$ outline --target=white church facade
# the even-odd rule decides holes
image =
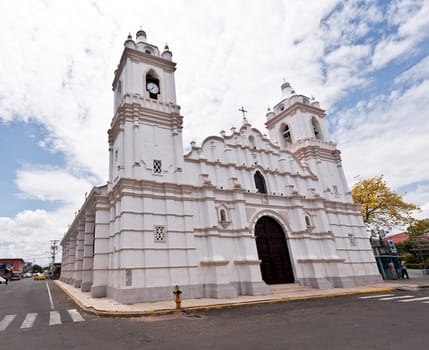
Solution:
[[[266,125],[269,137],[252,127],[244,116],[241,127],[205,138],[199,146],[192,141],[189,153],[183,154],[182,133],[183,119],[176,101],[174,74],[176,67],[168,47],[161,53],[157,47],[147,42],[145,31],[139,30],[135,40],[128,36],[113,82],[114,112],[109,131],[109,179],[106,185],[92,188],[61,242],[63,249],[61,279],[96,297],[109,297],[123,303],[147,302],[171,299],[175,284],[181,286],[183,298],[226,298],[242,295],[268,294],[272,284],[298,283],[319,288],[348,287],[381,281],[368,237],[357,206],[352,201],[341,164],[340,152],[330,138],[324,112],[316,101],[295,93],[287,82],[282,85],[282,99],[267,115]]]

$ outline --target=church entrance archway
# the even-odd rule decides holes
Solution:
[[[257,250],[259,259],[262,261],[260,266],[261,270],[262,278],[267,284],[271,284],[294,283],[294,277],[288,249],[284,232],[279,223],[270,217],[264,216],[258,220],[255,226],[255,231]]]

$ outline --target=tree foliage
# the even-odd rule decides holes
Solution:
[[[32,266],[32,273],[39,273],[43,271],[42,267],[40,265],[34,264]]]
[[[404,202],[402,196],[391,190],[383,179],[383,175],[361,180],[354,185],[352,189],[352,198],[355,203],[361,205],[361,214],[364,222],[369,225],[373,225],[377,226],[382,225],[384,226],[399,225],[403,226],[411,224],[414,220],[412,216],[414,210],[420,210],[415,204]]]
[[[425,218],[427,219],[418,220],[416,221],[411,225],[407,228],[407,231],[411,237],[423,236],[424,235],[429,235],[429,218]]]

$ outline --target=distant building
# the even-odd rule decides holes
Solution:
[[[320,288],[347,287],[381,281],[359,208],[353,203],[343,171],[340,152],[330,138],[324,111],[314,99],[297,94],[286,81],[281,87],[282,96],[277,104],[266,113],[268,136],[251,125],[244,115],[240,127],[205,138],[199,146],[192,141],[189,153],[184,155],[182,135],[183,117],[177,104],[174,74],[176,67],[168,46],[161,53],[157,46],[147,43],[145,31],[139,30],[135,41],[129,35],[113,80],[114,112],[108,133],[109,149],[109,179],[106,185],[92,188],[61,242],[63,249],[61,279],[84,291],[90,291],[93,297],[109,297],[124,303],[144,302],[171,299],[174,285],[180,285],[185,298],[223,298],[270,293],[269,285],[295,282]],[[199,88],[196,78],[195,89]]]
[[[387,236],[383,238],[384,243],[387,244],[387,241],[390,240],[395,244],[402,243],[408,240],[409,236],[408,232],[400,232],[402,233],[398,233],[391,235]]]
[[[12,279],[17,279],[21,278],[23,271],[24,273],[24,268],[26,264],[22,258],[0,258],[0,275],[3,276],[5,272],[6,269],[12,270],[13,276],[12,274]]]

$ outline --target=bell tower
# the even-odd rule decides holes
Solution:
[[[282,100],[274,106],[273,110],[268,110],[266,125],[269,132],[270,139],[275,143],[294,154],[294,156],[310,169],[319,179],[320,188],[318,189],[319,193],[326,193],[338,198],[342,196],[347,196],[349,202],[348,187],[342,167],[340,153],[335,144],[331,141],[329,132],[325,118],[325,111],[320,108],[320,104],[315,100],[306,96],[297,94],[288,82],[284,82],[281,86],[282,96]]]
[[[176,103],[176,93],[174,75],[176,64],[172,60],[172,53],[166,44],[162,52],[154,45],[147,42],[146,33],[142,30],[138,30],[135,41],[130,34],[124,44],[124,49],[114,76],[112,87],[114,94],[114,115],[108,132],[109,140],[110,165],[109,170],[109,182],[113,185],[121,178],[142,179],[167,182],[179,180],[183,167],[182,127],[183,118],[180,114],[180,107]]]

